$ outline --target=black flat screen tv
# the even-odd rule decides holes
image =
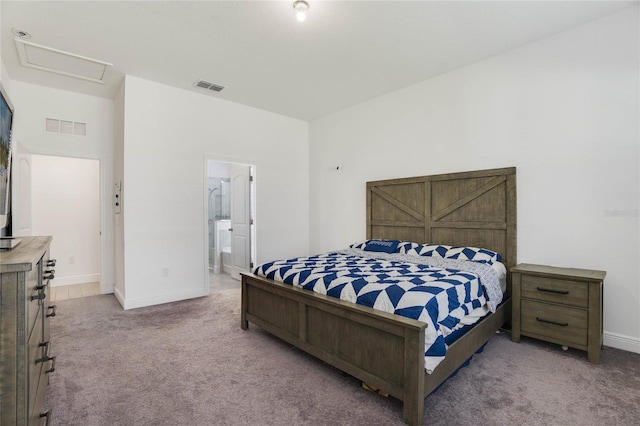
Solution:
[[[0,84],[0,231],[0,235],[5,236],[10,235],[10,225],[9,221],[11,210],[10,202],[11,182],[11,163],[12,157],[11,138],[14,110],[12,105],[1,83]]]

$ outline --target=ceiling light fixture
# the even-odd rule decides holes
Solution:
[[[303,22],[306,18],[306,12],[309,8],[309,5],[307,1],[303,0],[297,0],[293,2],[293,7],[296,11],[297,12],[296,17],[299,22]]]
[[[14,34],[15,35],[20,38],[26,40],[31,39],[31,34],[28,32],[27,31],[15,28],[13,28],[12,31]]]

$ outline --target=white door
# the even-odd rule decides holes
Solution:
[[[231,277],[240,280],[240,272],[250,272],[251,246],[251,242],[250,233],[251,229],[250,194],[250,166],[238,165],[232,165],[231,170],[230,212],[231,220],[231,248],[232,268]]]

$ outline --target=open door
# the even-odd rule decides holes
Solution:
[[[231,246],[232,268],[231,277],[240,280],[240,272],[249,272],[251,259],[251,208],[250,186],[251,179],[250,174],[251,166],[237,165],[233,164],[231,168],[230,212],[231,222]]]

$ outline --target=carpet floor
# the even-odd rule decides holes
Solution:
[[[57,356],[56,371],[51,374],[46,403],[53,413],[52,424],[65,426],[198,425],[403,425],[401,401],[364,390],[359,381],[281,341],[252,324],[247,332],[240,329],[240,291],[236,289],[215,293],[207,297],[146,308],[124,311],[111,294],[57,302],[58,312],[51,322],[52,354]],[[425,425],[640,425],[640,355],[607,347],[603,348],[600,365],[589,364],[585,352],[570,350],[564,353],[558,346],[525,338],[518,344],[511,342],[509,334],[504,332],[492,337],[482,353],[475,355],[470,365],[425,399]]]

